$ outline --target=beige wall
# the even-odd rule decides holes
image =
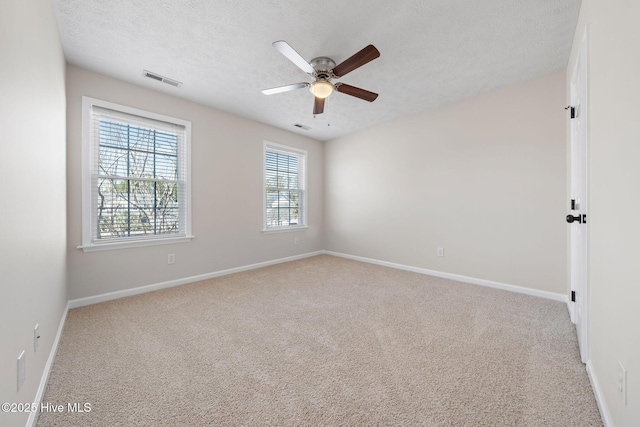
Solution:
[[[616,426],[640,425],[640,339],[637,331],[640,272],[635,266],[640,256],[640,228],[620,215],[640,212],[639,184],[640,132],[637,125],[640,111],[639,57],[637,53],[639,2],[625,0],[606,3],[584,0],[567,73],[551,75],[389,123],[323,144],[300,136],[71,66],[67,70],[65,107],[65,65],[51,2],[2,1],[0,23],[2,149],[0,172],[4,193],[0,219],[0,318],[2,338],[0,349],[0,401],[25,402],[33,401],[67,299],[73,299],[183,278],[323,249],[547,291],[566,295],[566,227],[562,220],[566,210],[565,93],[584,28],[589,24],[590,134],[590,363],[607,411]],[[196,237],[191,243],[87,253],[75,248],[81,242],[81,95],[90,96],[193,121],[193,231]],[[264,139],[309,150],[309,231],[262,235],[262,143]],[[624,407],[617,391],[617,361],[624,363],[628,372],[628,404]],[[27,375],[22,391],[16,392],[16,357],[26,349]],[[0,426],[25,425],[27,414],[0,414]],[[33,352],[33,326],[39,322],[42,338],[39,352]],[[167,253],[176,253],[176,265],[166,265]],[[445,258],[435,256],[437,246],[445,247]],[[65,146],[65,112],[68,137]]]
[[[64,82],[65,64],[51,1],[47,0],[30,1],[9,0],[0,2],[0,88],[0,116],[2,124],[0,171],[2,193],[0,211],[0,402],[33,402],[66,304],[66,271],[65,136],[65,93]],[[25,426],[29,413],[0,413],[0,426]],[[24,386],[17,392],[17,358],[24,349],[26,357],[26,374]],[[41,343],[38,351],[34,352],[33,327],[40,324]]]
[[[322,178],[323,146],[320,142],[161,93],[113,79],[69,65],[67,69],[68,141],[68,247],[70,300],[164,282],[321,250],[323,246],[323,183]],[[192,231],[196,238],[188,243],[85,253],[76,248],[81,242],[81,101],[83,95],[187,120],[192,121]],[[273,234],[262,234],[262,205],[263,143],[264,139],[308,150],[308,230]],[[176,264],[168,265],[166,256],[175,252]],[[294,246],[294,237],[299,237],[299,244]]]
[[[564,73],[558,73],[450,105],[377,126],[350,136],[328,142],[325,147],[325,248],[332,251],[567,295],[565,254],[566,236],[564,223],[566,190],[565,101]],[[436,257],[436,247],[445,247],[445,257]]]
[[[607,1],[583,0],[566,79],[570,81],[584,30],[589,26],[588,73],[590,103],[589,144],[589,266],[590,354],[592,373],[598,383],[608,412],[615,426],[640,426],[640,312],[640,271],[637,264],[640,259],[640,228],[634,218],[640,210],[640,168],[638,164],[640,157],[640,82],[638,78],[640,67],[639,41],[640,37],[640,2],[633,0],[617,0]],[[618,391],[618,360],[627,368],[628,404],[624,406]]]

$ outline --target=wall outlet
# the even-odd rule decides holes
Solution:
[[[25,378],[25,351],[23,350],[20,354],[17,360],[17,390],[19,391],[21,388],[24,382]]]
[[[168,254],[168,264],[175,264],[175,254]]]
[[[624,405],[627,405],[627,372],[623,365],[621,361],[618,361],[618,389]]]
[[[40,337],[39,328],[39,324],[36,324],[34,328],[34,352],[36,352],[38,350]]]
[[[299,244],[299,239],[300,238],[296,237],[294,239],[294,244],[297,245]]]
[[[437,249],[437,256],[440,257],[444,257],[444,249],[445,248],[439,247]]]

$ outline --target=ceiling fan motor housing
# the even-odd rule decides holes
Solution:
[[[326,57],[317,57],[310,61],[310,65],[316,70],[316,77],[322,79],[329,80],[332,76],[330,72],[336,65],[335,61],[330,58]]]

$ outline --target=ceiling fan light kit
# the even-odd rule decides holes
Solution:
[[[274,47],[298,67],[314,79],[314,83],[299,83],[262,90],[263,94],[268,95],[295,90],[307,87],[315,97],[313,115],[322,114],[324,109],[324,100],[335,91],[350,95],[372,103],[379,94],[341,83],[332,84],[330,80],[339,78],[375,59],[380,56],[380,52],[372,45],[367,46],[338,65],[331,58],[325,57],[315,58],[309,63],[286,42],[282,40],[273,43]]]
[[[322,80],[318,80],[311,85],[310,89],[311,93],[313,93],[315,97],[322,98],[326,98],[331,95],[334,89],[333,85],[327,81]]]

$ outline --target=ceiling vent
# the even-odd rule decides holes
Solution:
[[[145,70],[143,70],[143,76],[149,78],[166,83],[175,87],[180,87],[182,84],[182,82],[168,78],[152,72]]]
[[[298,128],[306,130],[308,130],[312,129],[308,126],[297,123],[292,126],[294,126]]]

